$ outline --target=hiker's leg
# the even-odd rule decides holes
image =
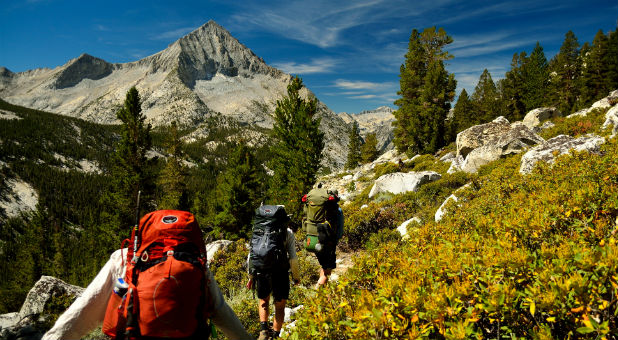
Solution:
[[[263,299],[259,299],[259,314],[260,322],[268,322],[269,310],[269,304],[270,296],[267,296],[267,297]]]
[[[327,269],[321,268],[320,271],[320,277],[318,281],[318,287],[325,285],[328,282],[329,278],[330,274],[331,276],[332,271],[331,269]]]
[[[274,331],[279,332],[281,329],[284,321],[285,311],[286,300],[282,298],[282,300],[274,302],[275,308],[275,314],[273,326]]]
[[[318,261],[321,267],[320,273],[320,277],[317,284],[317,288],[319,288],[326,284],[328,281],[333,269],[336,267],[336,260],[335,247],[325,249],[320,253],[318,253]]]

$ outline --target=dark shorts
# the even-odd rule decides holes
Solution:
[[[316,256],[320,265],[324,270],[335,269],[336,267],[336,257],[335,250],[336,252],[336,247],[326,247],[326,248],[316,254]]]
[[[269,276],[265,275],[257,275],[255,280],[257,295],[259,299],[265,299],[272,293],[274,301],[280,301],[283,299],[289,299],[290,285],[288,271],[286,270],[284,271],[277,271]]]

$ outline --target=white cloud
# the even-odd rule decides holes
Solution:
[[[289,74],[301,74],[301,75],[332,72],[339,62],[337,60],[330,58],[321,58],[317,59],[312,59],[310,63],[305,63],[305,64],[293,62],[276,62],[271,64],[276,68],[280,69],[285,72]]]
[[[185,27],[179,28],[172,30],[167,31],[151,36],[150,40],[175,40],[185,35],[194,30],[195,30],[195,27],[191,26],[192,27]]]
[[[342,89],[349,90],[380,90],[389,89],[396,85],[395,83],[389,82],[382,83],[362,81],[352,81],[341,79],[337,79],[334,84],[334,86]]]
[[[324,48],[346,44],[348,38],[343,32],[355,27],[377,23],[382,23],[405,18],[407,25],[412,24],[409,17],[420,18],[425,13],[433,11],[455,0],[436,0],[429,2],[415,3],[413,7],[406,0],[371,0],[337,3],[327,0],[316,0],[309,2],[293,2],[287,1],[276,1],[267,6],[262,3],[251,6],[244,3],[240,13],[233,16],[235,23],[235,30],[247,30],[262,29],[290,39],[296,40]],[[384,31],[375,31],[375,36],[394,34],[400,32],[398,28],[387,27]]]
[[[392,103],[395,99],[396,93],[398,88],[398,84],[393,82],[376,82],[338,79],[331,86],[343,90],[332,94],[335,95],[356,100],[369,100],[373,103],[386,103],[384,102]]]
[[[94,26],[95,30],[99,31],[106,32],[110,31],[110,28],[106,26],[101,24],[98,24]]]

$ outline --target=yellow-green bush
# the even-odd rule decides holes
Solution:
[[[215,254],[210,264],[210,268],[216,281],[224,295],[229,297],[231,293],[244,287],[248,279],[248,274],[245,265],[249,251],[246,247],[246,240],[242,239],[231,243],[226,251],[220,251]]]
[[[418,191],[395,195],[389,195],[390,199],[386,201],[370,202],[366,208],[362,209],[359,207],[366,201],[362,200],[355,201],[351,204],[343,206],[343,210],[345,217],[345,227],[342,247],[346,250],[356,250],[361,248],[368,240],[371,235],[383,229],[392,229],[415,215],[426,221],[432,219],[436,210],[451,193],[465,184],[470,180],[471,176],[461,172],[452,174],[445,174],[441,179],[421,186]]]
[[[541,137],[548,139],[562,134],[577,137],[590,133],[600,134],[602,131],[600,127],[605,120],[604,116],[608,109],[594,109],[585,116],[577,116],[569,118],[563,117],[555,119],[555,126],[539,133]]]
[[[405,243],[389,242],[368,251],[340,281],[309,301],[299,317],[291,339],[400,339],[433,338],[456,339],[484,338],[551,339],[618,339],[618,248],[616,235],[618,207],[618,143],[615,139],[602,146],[603,156],[584,153],[561,157],[552,165],[542,163],[528,176],[518,174],[518,156],[486,169],[485,175],[473,178],[473,186],[459,193],[461,206],[444,217],[440,223],[426,223]],[[371,218],[380,206],[360,210],[357,219]]]

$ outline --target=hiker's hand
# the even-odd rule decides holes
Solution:
[[[252,289],[253,285],[253,279],[254,278],[250,277],[246,285],[247,290],[248,289]]]

